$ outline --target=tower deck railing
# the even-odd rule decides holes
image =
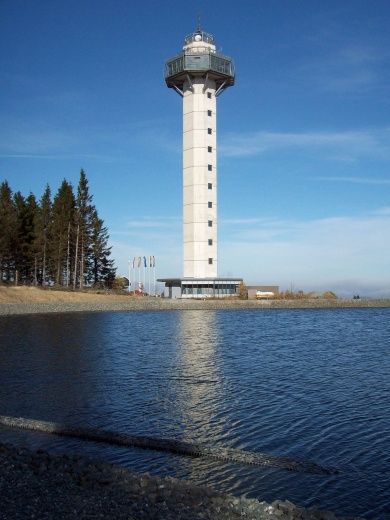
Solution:
[[[210,44],[214,44],[215,42],[213,35],[210,34],[205,32],[198,29],[196,32],[190,34],[190,35],[186,36],[184,41],[185,45],[187,45],[195,41],[195,42],[202,41]]]
[[[199,52],[195,53],[191,52],[184,52],[167,61],[165,67],[165,79],[183,72],[191,72],[212,71],[233,78],[235,74],[233,61],[227,56],[214,52]]]

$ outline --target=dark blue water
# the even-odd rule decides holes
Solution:
[[[243,494],[263,500],[288,499],[300,505],[328,509],[340,515],[360,515],[369,518],[390,518],[390,309],[337,310],[205,311],[98,313],[0,317],[0,414],[63,422],[74,425],[93,426],[136,434],[174,438],[312,460],[323,466],[337,467],[342,473],[332,476],[299,474],[272,468],[254,467],[109,446],[30,432],[0,428],[0,440],[58,452],[79,452],[120,464],[135,470],[180,477],[221,490]]]

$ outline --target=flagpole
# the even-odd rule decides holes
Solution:
[[[153,269],[154,285],[154,294],[156,297],[156,281],[155,264],[155,258],[153,255]]]
[[[128,264],[129,268],[128,266],[128,276],[129,274],[128,283],[128,291],[130,295],[131,279],[131,261],[129,258]]]
[[[135,295],[136,281],[136,257],[134,257],[133,260],[133,276],[134,280],[133,295]]]
[[[138,260],[138,289],[140,289],[141,281],[141,258],[139,255]]]
[[[133,275],[133,281],[134,285],[133,290],[133,295],[135,295],[135,289],[136,279],[135,262],[135,257],[133,257],[132,267]]]
[[[146,266],[147,268],[146,256],[144,256],[143,259],[144,263],[143,276],[143,292],[145,292],[146,284]]]
[[[148,278],[148,293],[149,297],[151,293],[151,284],[150,275],[151,261],[151,257],[149,254],[149,261]]]

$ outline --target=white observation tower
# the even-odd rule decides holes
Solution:
[[[232,59],[217,52],[213,36],[199,29],[185,38],[182,52],[166,62],[165,79],[167,86],[174,89],[183,99],[183,279],[163,279],[169,289],[172,297],[172,287],[181,287],[179,297],[230,296],[236,293],[241,279],[218,278],[218,242],[217,229],[218,225],[217,212],[218,208],[217,193],[217,97],[228,87],[234,85],[235,75]]]

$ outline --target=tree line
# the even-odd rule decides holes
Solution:
[[[75,289],[87,286],[99,286],[111,287],[115,277],[114,261],[110,259],[111,249],[108,245],[108,231],[92,202],[93,198],[89,191],[88,181],[85,172],[81,170],[76,194],[72,186],[65,178],[53,199],[49,185],[47,185],[39,201],[31,192],[26,198],[19,192],[13,193],[7,181],[0,183],[0,282],[9,282],[40,286],[57,285]]]

